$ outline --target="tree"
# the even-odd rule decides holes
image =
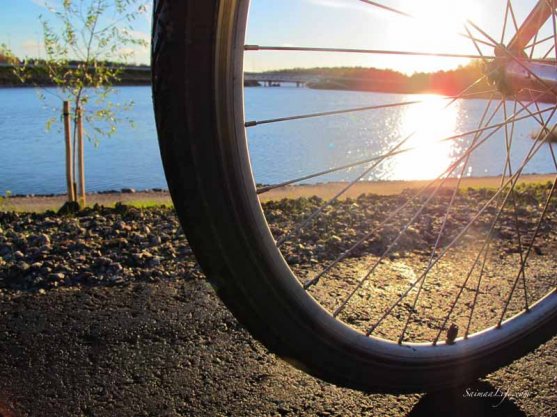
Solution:
[[[81,118],[85,125],[84,136],[97,145],[100,138],[112,136],[116,132],[118,124],[124,122],[133,124],[133,121],[123,116],[122,112],[130,109],[134,102],[118,103],[111,100],[114,90],[114,85],[119,81],[127,63],[134,55],[134,50],[148,45],[143,34],[134,31],[133,24],[136,19],[148,11],[144,0],[60,0],[56,3],[51,0],[44,0],[49,13],[39,17],[43,32],[43,41],[46,59],[36,60],[27,60],[21,65],[15,65],[15,71],[22,82],[31,83],[38,78],[38,74],[57,89],[41,88],[39,95],[44,101],[47,94],[53,94],[62,101],[71,102],[73,131],[73,142],[70,171],[75,179],[77,157],[76,148]],[[48,129],[60,118],[54,117],[47,122]],[[85,190],[81,189],[80,194],[84,195]]]

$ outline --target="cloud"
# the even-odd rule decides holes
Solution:
[[[308,2],[318,6],[333,8],[351,9],[355,10],[356,9],[362,11],[361,5],[359,5],[353,1],[339,0],[306,0]]]
[[[128,57],[126,61],[131,62],[145,64],[150,61],[150,44],[151,38],[150,34],[142,31],[125,29],[126,35],[132,38],[143,41],[146,45],[135,45],[122,48],[118,51],[118,55],[125,55]]]
[[[369,13],[373,14],[377,12],[377,7],[369,7],[363,3],[361,3],[355,0],[305,0],[308,2],[316,6],[332,8],[339,9],[356,10],[360,13]]]
[[[32,3],[40,7],[47,9],[52,9],[56,7],[56,5],[54,1],[52,0],[31,0]]]
[[[41,57],[43,49],[43,46],[41,42],[35,39],[25,39],[20,45],[20,49],[25,57]]]

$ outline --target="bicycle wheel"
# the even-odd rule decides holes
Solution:
[[[462,36],[475,48],[471,54],[339,48],[244,47],[249,4],[248,0],[190,0],[186,2],[159,0],[155,2],[152,56],[154,104],[162,158],[173,201],[189,242],[217,294],[249,331],[273,352],[300,369],[335,384],[375,392],[405,392],[430,391],[460,384],[488,373],[526,354],[554,335],[557,328],[557,313],[551,233],[554,185],[530,188],[519,184],[535,154],[554,158],[547,129],[557,108],[536,98],[553,96],[553,88],[540,81],[510,91],[511,76],[501,77],[501,46],[495,57],[494,48],[508,39],[517,19],[511,2],[501,1],[502,41],[496,41],[471,22]],[[457,151],[435,173],[423,171],[424,178],[432,179],[401,195],[343,197],[366,179],[382,179],[371,174],[386,163],[404,167],[422,161],[426,168],[437,159],[428,157],[431,147],[419,153],[425,137],[400,131],[400,139],[388,137],[385,151],[363,155],[360,160],[342,161],[335,153],[320,171],[275,181],[276,185],[258,186],[250,162],[250,148],[256,146],[245,131],[265,124],[378,112],[386,125],[391,111],[418,106],[414,118],[422,119],[429,98],[395,95],[382,96],[382,102],[335,110],[328,108],[307,114],[250,121],[244,116],[243,55],[257,50],[299,53],[374,54],[430,57],[475,58],[485,61],[482,77],[500,88],[486,97],[477,80],[449,98],[434,98],[453,105],[482,104],[483,111],[469,111],[476,124],[437,138],[435,144],[458,143]],[[263,193],[298,182],[310,182],[340,172],[351,175],[330,198],[261,203]],[[461,187],[473,160],[493,142],[499,147],[487,149],[488,159],[503,154],[495,189],[465,190]],[[527,40],[520,53],[502,50],[525,63],[546,62],[556,39],[552,18],[548,20],[550,35]],[[520,122],[540,123],[539,141],[518,136]],[[518,165],[511,151],[519,141],[525,154]],[[384,5],[379,11],[405,18],[408,14]],[[297,210],[295,218],[281,216],[288,207]],[[376,2],[354,1],[364,7],[376,7]],[[395,187],[400,183],[384,182],[384,188]]]

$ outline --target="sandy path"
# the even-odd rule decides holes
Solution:
[[[144,191],[133,193],[92,194],[88,196],[87,205],[97,204],[111,206],[118,202],[140,206],[165,205],[171,205],[172,203],[169,193],[165,191],[161,192]],[[348,184],[340,182],[311,185],[295,185],[287,186],[262,194],[260,198],[262,202],[287,198],[311,197],[316,195],[324,199],[328,199],[334,196]],[[381,195],[390,195],[397,194],[406,189],[418,189],[428,184],[431,181],[401,181],[361,182],[356,184],[344,194],[342,198],[354,198],[360,195],[369,193]],[[49,197],[36,196],[30,197],[14,197],[0,201],[0,211],[12,211],[39,212],[58,209],[65,201],[64,195]],[[501,177],[475,177],[462,179],[461,188],[473,187],[478,188],[493,188],[498,187]],[[522,176],[520,182],[529,184],[551,181],[555,178],[550,175],[539,175],[535,174]],[[456,184],[456,180],[448,180],[445,185],[450,187]]]

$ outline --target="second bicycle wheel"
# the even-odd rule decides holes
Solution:
[[[302,7],[307,27],[280,31],[279,8],[275,2],[253,1],[250,13],[248,0],[192,0],[185,2],[154,1],[153,56],[153,88],[159,140],[169,187],[186,235],[200,263],[220,297],[246,327],[272,351],[299,368],[335,384],[376,392],[429,391],[464,383],[511,363],[553,336],[557,330],[556,243],[553,233],[557,163],[551,141],[556,108],[552,86],[536,79],[532,64],[555,65],[555,11],[548,6],[547,18],[525,42],[512,42],[529,10],[514,10],[512,2],[502,1],[476,16],[499,16],[499,23],[486,30],[470,19],[462,28],[454,26],[465,10],[454,7],[455,20],[436,8],[444,2],[412,2],[412,10],[397,9],[396,2],[345,1],[332,4],[333,20],[362,35],[355,44],[317,45],[331,37],[310,24],[318,20],[327,25],[318,2],[281,2],[282,6]],[[267,54],[262,63],[322,67],[311,70],[250,72],[250,83],[305,85],[313,88],[260,88],[244,91],[244,70],[248,60],[255,69],[255,54]],[[289,39],[263,45],[252,37],[273,34],[320,33],[307,44],[293,45]],[[508,69],[516,62],[535,76],[520,78]],[[551,176],[551,184],[527,185],[541,179],[527,174],[541,171]],[[338,4],[357,14],[357,20],[340,19]],[[447,26],[456,31],[459,41],[444,43]],[[278,201],[279,197],[306,193],[322,196]],[[464,66],[449,71],[443,60],[462,60]],[[420,42],[420,37],[438,33],[439,42]],[[346,57],[375,56],[368,64]],[[288,54],[302,54],[298,60],[287,58]],[[355,66],[377,67],[365,71]],[[245,45],[249,19],[249,42]],[[305,62],[308,54],[319,54]]]

